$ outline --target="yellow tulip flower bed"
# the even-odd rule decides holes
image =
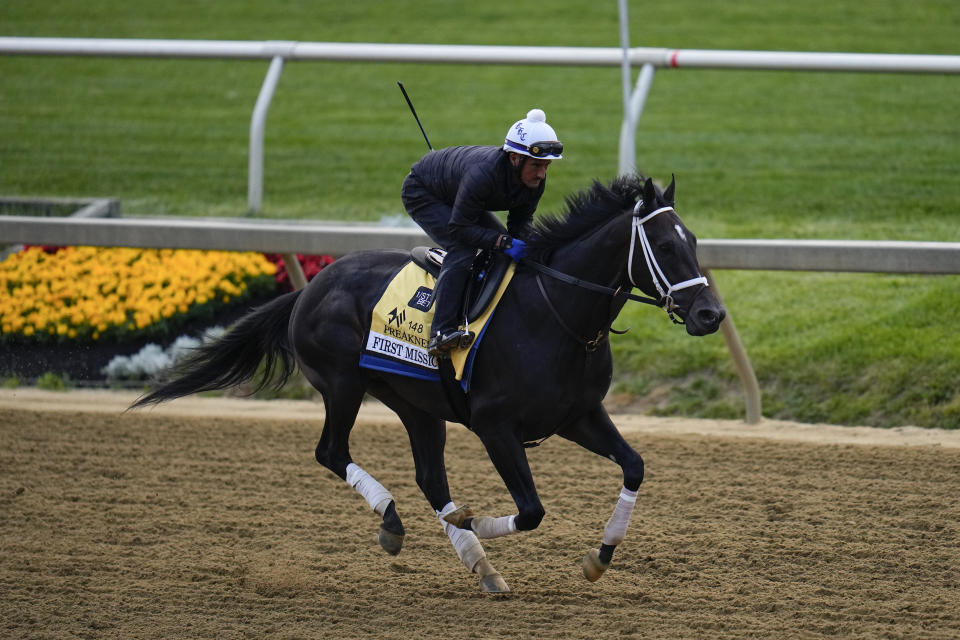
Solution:
[[[189,320],[212,316],[229,304],[263,296],[275,290],[274,274],[278,268],[261,253],[83,247],[68,247],[53,251],[38,247],[30,247],[0,262],[0,344],[83,343],[126,340],[167,333]]]

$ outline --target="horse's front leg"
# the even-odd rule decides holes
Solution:
[[[601,405],[595,409],[559,431],[559,435],[579,444],[588,450],[610,459],[619,465],[623,472],[623,485],[613,512],[606,525],[600,547],[589,551],[583,559],[583,575],[592,582],[598,580],[609,566],[615,549],[624,539],[635,504],[638,490],[644,475],[644,464],[641,456],[626,443]]]
[[[469,528],[480,538],[493,538],[536,529],[546,514],[537,494],[524,447],[513,430],[506,428],[483,429],[475,426],[474,429],[481,440],[496,470],[501,477],[518,508],[518,514],[499,517],[475,517],[468,511],[461,509],[451,514],[447,521],[462,528]]]

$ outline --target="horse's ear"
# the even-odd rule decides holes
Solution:
[[[644,184],[643,191],[643,200],[646,205],[652,208],[656,202],[656,190],[652,178],[647,178]]]
[[[675,177],[672,173],[671,178],[671,182],[664,192],[663,195],[664,202],[670,205],[674,205],[675,178]]]

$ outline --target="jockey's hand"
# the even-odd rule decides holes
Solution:
[[[510,256],[516,263],[522,258],[526,256],[527,250],[527,244],[522,240],[514,238],[508,247],[504,249],[504,252]]]

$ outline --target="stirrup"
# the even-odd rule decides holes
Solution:
[[[445,357],[448,352],[461,346],[463,339],[473,335],[458,329],[447,333],[438,332],[431,337],[427,346],[428,354],[435,357]],[[472,343],[472,336],[470,340]]]

